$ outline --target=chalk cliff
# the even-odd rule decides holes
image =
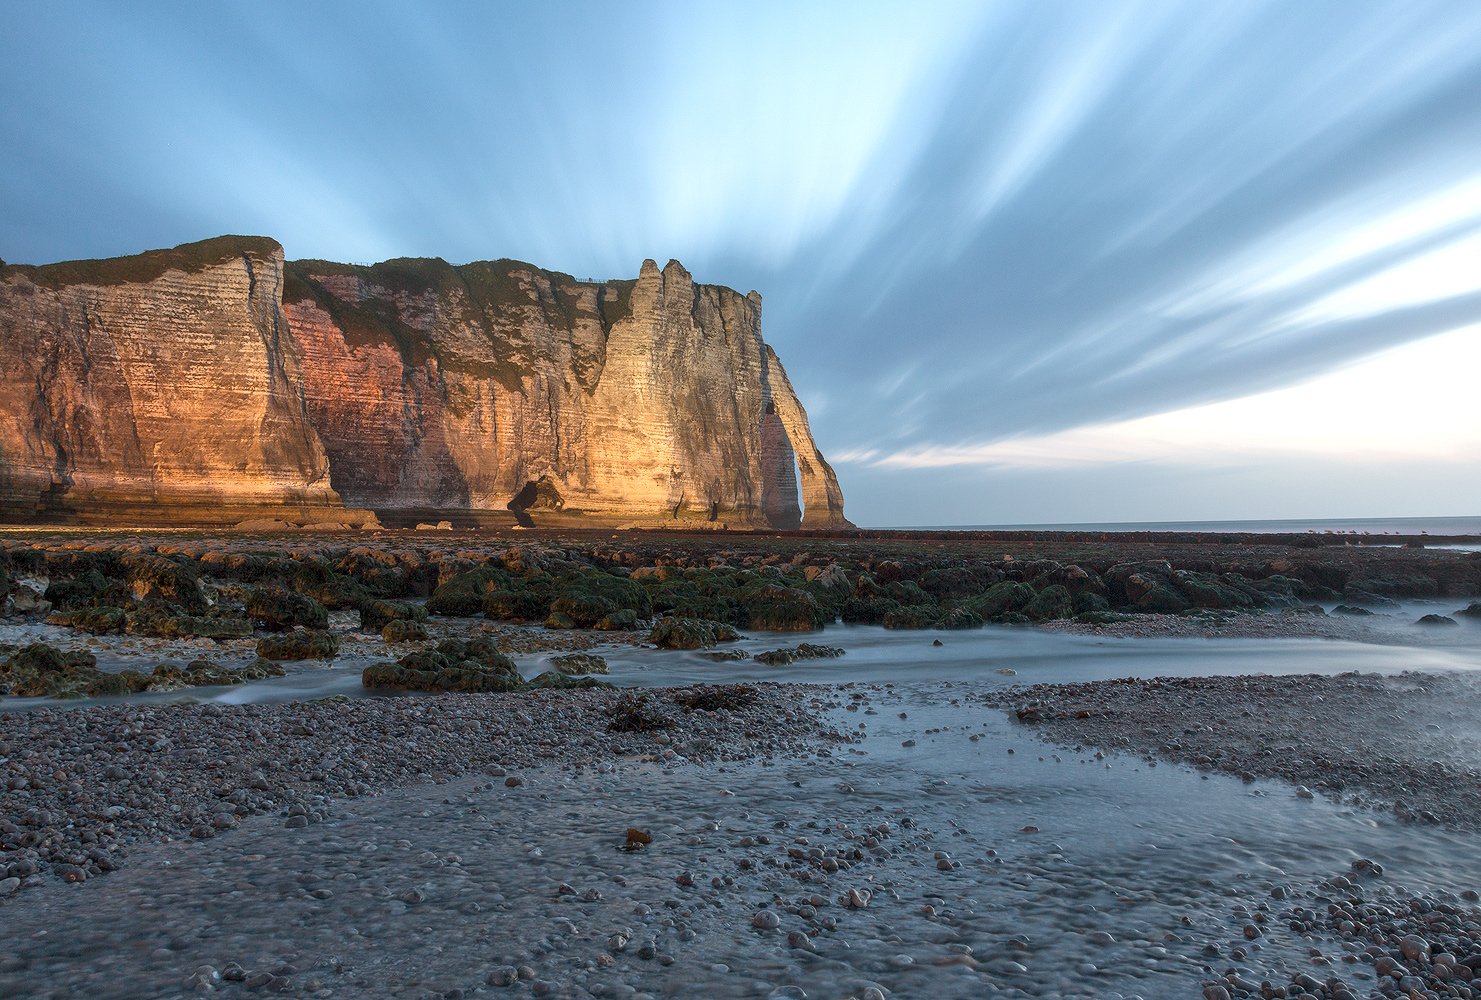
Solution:
[[[812,440],[805,412],[760,330],[761,296],[695,282],[681,264],[646,261],[636,281],[586,282],[510,260],[452,266],[439,259],[394,260],[371,266],[284,260],[281,246],[266,238],[224,237],[129,258],[0,268],[0,352],[11,361],[0,389],[0,515],[49,517],[103,509],[172,509],[229,518],[259,507],[310,511],[309,520],[357,519],[324,511],[368,508],[381,512],[506,511],[537,522],[754,527],[847,526],[837,479]]]
[[[132,257],[34,267],[0,267],[0,353],[5,371],[0,383],[0,510],[19,515],[132,506],[250,508],[283,505],[308,509],[341,505],[330,485],[326,455],[303,410],[298,366],[281,312],[283,249],[272,240],[227,237]]]

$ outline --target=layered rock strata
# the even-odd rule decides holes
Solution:
[[[0,509],[16,513],[83,507],[126,509],[131,506],[239,510],[286,506],[297,509],[338,507],[324,449],[304,410],[299,369],[281,309],[283,249],[273,240],[224,237],[165,251],[103,261],[83,261],[40,267],[0,267],[0,351],[6,370],[0,385]]]
[[[281,246],[263,238],[226,237],[129,258],[0,268],[0,351],[15,360],[0,387],[0,513],[11,519],[115,508],[195,511],[236,518],[244,510],[506,511],[525,521],[795,528],[846,526],[838,482],[811,437],[806,415],[774,353],[760,338],[761,297],[696,282],[680,264],[645,262],[636,281],[585,282],[509,260],[452,266],[439,259],[395,260],[372,266],[284,260]]]

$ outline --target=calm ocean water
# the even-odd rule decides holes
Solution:
[[[907,526],[916,530],[973,530],[977,531],[1010,530],[1125,532],[1160,532],[1339,533],[1415,535],[1419,534],[1481,536],[1481,516],[1435,517],[1186,521],[1108,522],[1025,524]]]

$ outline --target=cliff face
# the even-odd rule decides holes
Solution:
[[[837,480],[811,439],[806,416],[774,354],[760,339],[761,297],[695,283],[681,265],[645,262],[637,281],[585,282],[508,260],[451,266],[440,260],[398,260],[363,268],[313,260],[283,263],[281,248],[268,239],[226,238],[114,261],[0,269],[0,350],[25,362],[0,388],[0,511],[126,499],[145,503],[346,504],[380,510],[516,510],[521,518],[587,518],[603,524],[713,523],[739,527],[846,526]]]
[[[0,508],[21,513],[89,505],[242,506],[340,504],[330,486],[326,455],[304,412],[299,391],[300,378],[280,310],[283,249],[271,239],[224,238],[134,257],[36,267],[0,267],[0,351],[6,371],[0,383]]]

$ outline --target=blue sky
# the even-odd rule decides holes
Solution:
[[[1072,2],[764,4],[89,4],[7,3],[0,16],[0,258],[28,262],[121,254],[230,232],[274,235],[293,256],[368,261],[394,256],[517,257],[585,277],[634,276],[643,257],[681,259],[700,279],[764,293],[764,333],[784,359],[861,524],[914,524],[1481,513],[1481,422],[1474,384],[1481,367],[1481,5],[1473,2]]]

